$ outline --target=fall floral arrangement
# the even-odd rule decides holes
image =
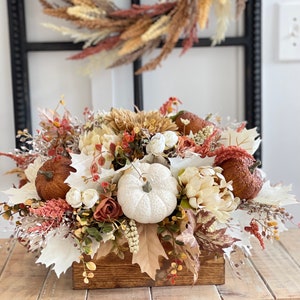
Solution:
[[[80,53],[73,55],[70,59],[81,59],[89,57],[91,60],[90,67],[101,64],[110,68],[130,63],[161,46],[160,53],[139,69],[137,74],[154,69],[170,54],[177,43],[182,42],[182,54],[186,52],[192,45],[198,41],[198,31],[205,29],[212,15],[216,21],[215,33],[212,37],[212,45],[218,44],[224,40],[229,25],[232,20],[237,20],[244,10],[246,5],[246,0],[163,0],[151,5],[141,4],[134,4],[128,9],[119,9],[112,0],[62,0],[58,1],[40,0],[45,14],[65,20],[76,26],[75,28],[50,24],[43,24],[47,27],[69,36],[76,42],[83,42],[83,49]]]
[[[285,229],[284,223],[292,218],[282,206],[297,202],[290,192],[290,186],[270,184],[253,155],[260,145],[260,139],[256,129],[246,129],[244,122],[223,124],[220,118],[212,115],[202,118],[188,111],[178,111],[179,99],[172,97],[157,111],[133,111],[112,108],[109,112],[85,110],[82,122],[72,117],[62,101],[56,110],[41,110],[41,128],[34,137],[25,131],[18,133],[23,147],[14,153],[0,153],[17,161],[17,168],[12,171],[20,175],[20,186],[5,190],[8,200],[2,203],[2,216],[9,220],[14,220],[16,225],[16,237],[31,252],[37,251],[39,255],[37,262],[52,267],[58,276],[69,268],[73,262],[83,262],[86,270],[83,274],[83,280],[87,283],[92,279],[96,264],[86,257],[98,258],[112,252],[122,258],[127,251],[132,252],[132,264],[137,263],[153,280],[159,267],[159,257],[165,257],[170,265],[165,279],[174,283],[181,268],[187,268],[196,279],[201,270],[200,257],[202,253],[230,256],[231,252],[240,251],[246,254],[251,250],[250,238],[255,237],[264,249],[266,240],[278,240],[280,231]],[[58,113],[59,107],[64,107],[64,113]],[[165,251],[166,243],[171,251]]]

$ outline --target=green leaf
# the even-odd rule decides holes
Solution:
[[[88,237],[86,237],[84,238],[84,242],[87,246],[88,245],[92,244],[92,240]]]
[[[171,224],[173,225],[168,225],[168,229],[172,232],[175,233],[179,231],[179,226],[176,224]]]
[[[112,231],[113,230],[113,226],[110,224],[104,224],[102,228],[102,232],[104,233],[108,233]]]
[[[186,198],[186,197],[182,199],[180,205],[183,209],[191,209],[191,206],[190,206],[188,198]]]
[[[177,244],[181,246],[185,245],[184,242],[180,241],[176,239],[175,242]]]
[[[172,239],[172,236],[170,235],[164,235],[166,236],[162,236],[161,239],[164,241],[168,241]]]
[[[159,234],[163,233],[166,229],[164,226],[158,226],[157,230],[157,234]]]
[[[86,230],[87,233],[91,236],[95,238],[98,242],[102,240],[101,234],[100,233],[98,229],[94,227],[87,227]]]

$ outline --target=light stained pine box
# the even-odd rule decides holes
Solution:
[[[157,272],[155,281],[150,278],[146,273],[141,273],[139,265],[131,263],[132,259],[132,255],[128,252],[127,252],[124,259],[120,259],[113,253],[94,261],[97,267],[97,268],[94,272],[94,278],[90,279],[90,282],[87,284],[83,282],[83,275],[84,269],[82,264],[74,263],[73,266],[73,289],[91,289],[114,288],[139,287],[162,286],[168,286],[172,285],[169,280],[159,279],[165,275],[165,270],[169,267],[169,262],[164,259],[161,260],[161,269]],[[198,279],[195,285],[201,285],[224,284],[225,280],[225,266],[223,257],[205,256],[201,258],[201,265]],[[193,274],[184,267],[183,270],[178,272],[178,276],[175,284],[176,286],[193,285]]]

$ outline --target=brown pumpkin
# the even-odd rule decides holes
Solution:
[[[263,180],[259,172],[256,167],[257,167],[258,162],[252,163],[248,160],[230,159],[221,164],[220,166],[223,170],[223,174],[227,182],[228,181],[232,180],[233,191],[234,195],[242,199],[248,200],[253,198],[257,196],[257,195],[261,189],[263,184]]]
[[[215,164],[219,166],[223,169],[222,173],[227,181],[232,181],[233,191],[234,195],[239,198],[247,200],[252,199],[257,196],[263,185],[263,180],[260,173],[257,168],[260,164],[260,161],[255,161],[254,157],[243,149],[237,146],[230,146],[221,150],[218,154],[215,159]]]
[[[74,168],[70,166],[71,164],[71,159],[64,157],[55,157],[45,162],[39,170],[38,170],[36,179],[35,184],[37,192],[41,199],[45,200],[56,199],[60,198],[64,199],[66,194],[70,189],[69,185],[65,183],[65,181],[71,172],[77,172]]]
[[[190,131],[195,134],[201,130],[205,127],[211,125],[213,125],[213,123],[201,118],[195,114],[192,113],[187,111],[180,111],[175,117],[174,121],[176,124],[180,133],[185,135],[190,133]],[[186,126],[180,119],[189,120],[189,122]]]

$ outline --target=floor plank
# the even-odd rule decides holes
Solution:
[[[105,289],[97,289],[89,290],[88,292],[88,296],[87,300],[134,300],[151,300],[151,295],[150,288],[148,287],[142,287],[140,288],[127,288]]]
[[[1,275],[8,260],[15,245],[15,241],[11,241],[10,239],[0,239],[0,275]]]
[[[14,248],[11,256],[2,273],[0,278],[1,282],[1,300],[10,300],[15,299],[30,300],[34,300],[38,299],[41,287],[43,284],[47,274],[48,270],[43,266],[39,266],[35,264],[36,257],[32,253],[28,253],[24,247],[17,243]]]
[[[259,272],[274,295],[277,300],[300,299],[300,268],[289,255],[285,250],[280,243],[274,241],[274,243],[266,245],[266,249],[262,250],[260,246],[256,243],[253,243],[253,248],[252,255],[250,258],[259,271]]]
[[[299,266],[300,264],[300,229],[289,229],[290,230],[282,233],[281,233],[279,242],[281,243],[286,250],[292,257],[296,262]]]
[[[274,298],[271,294],[261,278],[258,275],[256,271],[253,267],[250,261],[246,258],[244,258],[244,264],[240,265],[235,271],[226,260],[226,277],[225,284],[217,287],[221,295],[223,300],[238,300],[242,299],[253,300],[273,300]],[[239,277],[236,273],[237,270],[239,273]]]
[[[40,296],[38,300],[62,300],[60,299],[69,300],[85,300],[87,295],[87,290],[72,290],[72,271],[70,268],[66,273],[61,275],[59,280],[54,272],[49,272],[42,289]]]
[[[196,286],[183,286],[161,287],[156,287],[152,288],[152,294],[153,300],[209,300],[219,300],[221,299],[218,292],[216,287],[213,285],[198,285]]]

